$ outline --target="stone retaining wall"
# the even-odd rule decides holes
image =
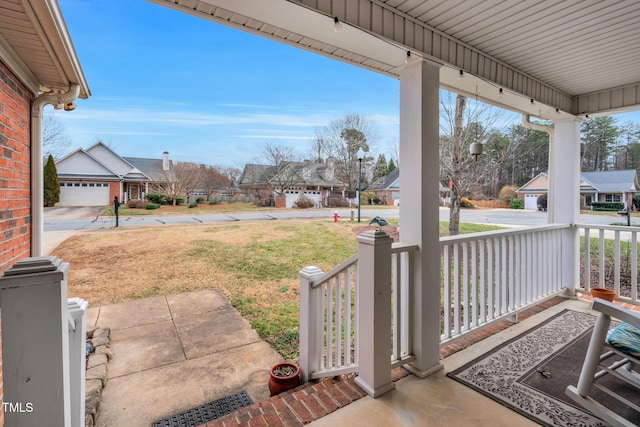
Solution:
[[[102,394],[102,390],[106,385],[108,378],[108,362],[112,355],[110,348],[110,328],[105,327],[87,326],[87,342],[92,344],[94,349],[87,359],[85,387],[85,427],[93,427],[97,419]]]

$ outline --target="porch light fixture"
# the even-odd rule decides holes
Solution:
[[[530,99],[530,104],[531,106],[535,106],[535,102],[533,98]]]
[[[559,109],[560,108],[556,108],[555,111],[558,116],[562,114],[561,113]]]
[[[358,175],[357,195],[358,211],[357,220],[359,224],[361,220],[361,190],[362,168],[362,161],[364,156],[364,152],[360,146],[357,152],[357,156],[359,164]]]
[[[334,30],[335,32],[339,32],[342,30],[343,26],[338,17],[334,17]]]
[[[458,79],[459,81],[463,80],[465,76],[464,77],[464,72],[465,71],[461,70],[460,69]]]
[[[501,98],[504,96],[504,92],[502,88],[499,88],[498,97]]]

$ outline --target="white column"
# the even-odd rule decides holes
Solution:
[[[377,230],[365,232],[358,237],[359,244],[358,249],[358,289],[356,295],[357,326],[358,372],[355,382],[367,392],[371,397],[377,397],[395,388],[391,375],[391,250],[392,238],[383,232]]]
[[[575,224],[579,222],[580,202],[580,124],[579,120],[554,122],[553,142],[550,146],[549,167],[549,184],[548,219],[549,223],[561,223]],[[564,232],[562,247],[562,284],[573,295],[579,283],[579,233],[575,227]]]
[[[18,262],[0,277],[0,311],[2,326],[2,352],[5,426],[54,426],[71,427],[70,400],[69,352],[69,323],[67,303],[67,284],[66,280],[69,264],[54,257],[34,257]]]
[[[439,66],[417,60],[405,66],[400,75],[400,176],[401,180],[400,239],[403,243],[417,244],[420,248],[412,274],[412,339],[416,360],[406,367],[416,375],[424,377],[442,368],[439,362],[440,324],[440,272],[439,217]]]

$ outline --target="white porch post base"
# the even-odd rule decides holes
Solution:
[[[372,397],[377,397],[395,388],[391,375],[391,252],[392,238],[382,231],[366,231],[359,236],[358,287],[356,299],[356,304],[358,328],[358,376],[355,381],[361,387]]]
[[[413,365],[410,364],[402,366],[414,375],[420,378],[425,378],[443,369],[445,365],[439,364],[433,366],[429,369],[424,370],[420,370],[413,366]]]
[[[364,390],[370,397],[376,398],[390,391],[395,389],[395,383],[391,382],[374,388],[363,380],[360,376],[355,378],[354,382]]]

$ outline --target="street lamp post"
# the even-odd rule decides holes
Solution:
[[[357,156],[359,164],[358,175],[357,195],[358,211],[357,219],[358,223],[361,221],[361,212],[360,208],[361,202],[361,190],[362,168],[362,162],[364,155],[362,148],[359,148],[357,152]]]

